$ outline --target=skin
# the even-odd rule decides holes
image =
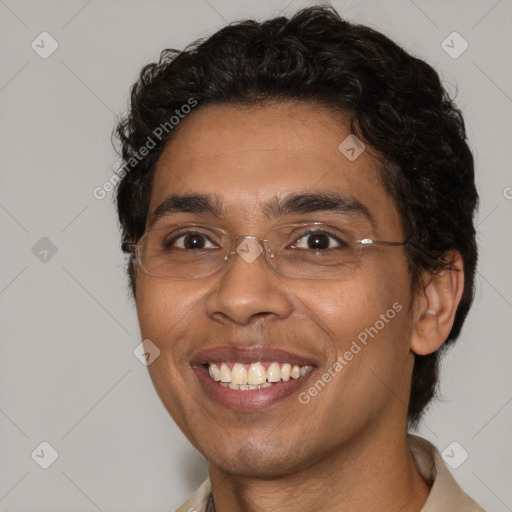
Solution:
[[[408,398],[415,352],[425,354],[437,349],[448,335],[463,288],[462,263],[455,254],[455,269],[435,277],[424,274],[424,287],[413,296],[404,248],[375,247],[363,249],[360,264],[354,273],[341,279],[317,281],[287,278],[275,274],[261,257],[250,265],[235,255],[225,271],[200,279],[180,281],[164,280],[139,271],[136,278],[137,308],[142,337],[155,343],[162,353],[149,367],[150,376],[164,405],[190,441],[207,458],[217,512],[313,510],[320,511],[420,511],[430,490],[416,468],[406,442]],[[351,195],[365,205],[376,221],[373,228],[366,220],[355,221],[363,236],[372,236],[380,240],[403,241],[403,231],[397,208],[381,182],[377,156],[370,146],[352,163],[337,148],[350,133],[346,118],[314,105],[290,103],[243,109],[228,105],[203,107],[186,117],[156,165],[150,208],[151,213],[169,194],[216,193],[223,206],[222,216],[174,214],[173,221],[198,221],[222,227],[236,234],[262,237],[267,230],[281,222],[328,221],[334,218],[331,211],[269,219],[262,208],[269,200],[295,193],[336,191]],[[225,408],[206,397],[190,364],[193,353],[203,348],[222,345],[275,347],[310,357],[316,364],[314,383],[346,352],[357,335],[376,322],[396,302],[404,308],[306,405],[299,402],[296,393],[258,412],[239,412]]]

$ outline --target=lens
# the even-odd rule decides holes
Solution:
[[[275,258],[274,265],[275,270],[282,276],[324,279],[350,274],[355,270],[356,262],[353,258],[348,259],[335,254],[324,255],[316,253],[300,254],[297,252],[291,253],[281,253]]]
[[[159,277],[173,279],[191,279],[205,276],[214,273],[223,263],[226,252],[226,246],[223,233],[212,228],[193,225],[181,227],[177,229],[172,227],[156,229],[148,232],[142,237],[138,245],[138,260],[146,273]]]
[[[276,271],[283,276],[316,279],[327,279],[352,273],[355,269],[357,261],[357,253],[352,242],[355,236],[337,226],[319,224],[289,225],[275,229],[270,232],[268,237],[274,256],[272,263]]]
[[[265,259],[278,274],[289,277],[311,279],[325,279],[341,277],[353,273],[356,269],[362,247],[347,223],[340,226],[317,223],[282,225],[267,232],[263,241],[265,248]],[[223,229],[197,225],[172,225],[152,230],[146,233],[139,242],[136,251],[138,261],[143,270],[150,275],[167,279],[191,279],[209,276],[220,270],[231,257],[242,257],[246,264],[252,264],[257,258],[249,257],[245,251],[234,251],[234,239],[239,238],[255,238],[247,235],[232,237]]]

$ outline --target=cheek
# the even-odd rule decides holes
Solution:
[[[143,277],[137,279],[137,314],[142,337],[150,339],[154,341],[161,337],[162,333],[170,327],[171,318],[168,312],[173,311],[172,294],[166,293],[163,287],[154,284],[152,278]]]
[[[313,286],[308,282],[302,290],[296,290],[299,297],[317,324],[321,325],[332,337],[341,339],[354,338],[359,334],[379,321],[383,315],[386,326],[392,324],[395,318],[403,318],[408,307],[410,298],[408,276],[403,277],[399,272],[366,274],[360,277],[353,274],[350,279],[334,282],[328,282]],[[380,321],[377,327],[381,327]],[[402,326],[401,320],[398,325]]]
[[[402,368],[407,364],[411,329],[409,314],[410,288],[406,261],[397,257],[396,262],[391,262],[383,272],[381,265],[372,267],[368,265],[345,280],[305,286],[298,294],[308,310],[311,312],[315,323],[329,336],[333,350],[333,362],[341,356],[344,366],[339,383],[352,389],[358,394],[368,394],[370,389],[374,388],[375,381],[381,379],[392,388],[399,386],[402,378]]]
[[[356,417],[361,421],[379,414],[386,408],[406,401],[410,369],[409,340],[411,329],[408,310],[410,296],[408,274],[402,269],[391,272],[369,271],[356,275],[344,281],[327,283],[308,290],[304,289],[301,296],[308,309],[314,312],[315,322],[328,332],[335,354],[330,370],[335,376],[322,394],[325,399],[314,403],[315,412],[320,416],[336,417],[342,425],[347,426]],[[347,410],[351,411],[352,420],[345,416]]]
[[[142,336],[159,338],[170,335],[174,329],[179,330],[180,326],[198,311],[198,304],[204,295],[200,288],[189,284],[184,292],[184,285],[180,283],[144,275],[140,275],[137,279],[137,313]]]
[[[188,284],[163,280],[143,275],[137,278],[137,313],[142,339],[148,339],[158,347],[160,354],[148,367],[153,384],[164,405],[175,421],[184,432],[188,432],[183,416],[179,411],[184,411],[189,409],[191,382],[194,378],[187,356],[187,335],[196,330],[202,323],[200,319],[202,308],[201,304],[205,291],[192,282]]]

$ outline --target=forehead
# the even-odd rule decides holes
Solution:
[[[369,146],[352,162],[338,147],[351,134],[348,119],[341,114],[313,104],[282,103],[278,105],[242,108],[230,105],[205,106],[197,110],[182,122],[180,129],[164,150],[156,166],[151,198],[150,213],[170,195],[207,194],[219,197],[226,214],[234,216],[240,221],[249,222],[265,211],[265,204],[294,193],[324,193],[330,191],[353,197],[365,205],[376,218],[396,224],[398,214],[391,199],[385,191],[382,183],[377,156]]]

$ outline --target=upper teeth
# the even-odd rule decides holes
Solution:
[[[231,383],[229,387],[241,385],[258,386],[267,383],[274,383],[282,380],[287,382],[291,378],[296,379],[312,370],[312,366],[300,366],[287,363],[271,362],[266,370],[261,362],[257,362],[246,365],[239,363],[232,363],[232,369],[228,363],[209,363],[209,375],[214,380],[223,383]]]

